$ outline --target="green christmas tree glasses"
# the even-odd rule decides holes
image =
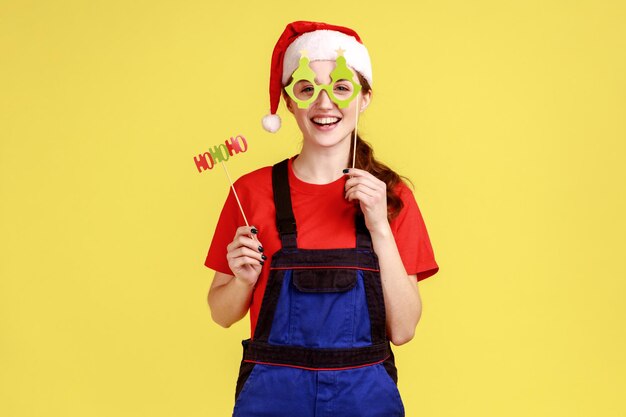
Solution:
[[[330,75],[331,80],[331,84],[317,84],[315,81],[316,73],[309,67],[309,60],[306,55],[306,51],[301,51],[301,56],[298,67],[292,76],[292,82],[284,88],[287,93],[299,108],[307,108],[311,103],[315,101],[322,90],[326,91],[330,99],[340,108],[344,108],[361,92],[361,85],[353,80],[354,74],[349,68],[343,55],[343,50],[339,49],[335,67]]]

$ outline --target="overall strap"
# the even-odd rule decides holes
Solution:
[[[355,217],[356,241],[356,248],[363,250],[372,250],[371,236],[366,226],[363,213],[359,209]]]
[[[274,202],[276,210],[276,223],[283,248],[297,248],[297,235],[296,224],[292,206],[288,176],[288,164],[289,160],[286,159],[272,166],[272,179]]]
[[[290,191],[288,165],[289,160],[286,159],[272,166],[272,179],[274,202],[276,210],[276,223],[283,248],[297,248],[297,230],[295,218],[293,211]],[[356,249],[367,250],[372,250],[371,236],[365,224],[363,213],[359,210],[355,217],[356,245]]]

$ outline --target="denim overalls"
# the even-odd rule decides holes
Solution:
[[[396,385],[397,377],[393,354],[386,336],[385,307],[378,263],[362,215],[356,218],[356,247],[352,249],[298,249],[296,241],[296,225],[291,203],[287,160],[273,166],[272,179],[278,229],[283,247],[273,255],[268,281],[253,338],[243,341],[244,352],[237,384],[234,417],[288,416],[293,417],[387,417],[404,416],[404,408]]]

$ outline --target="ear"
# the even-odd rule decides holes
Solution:
[[[291,98],[288,94],[284,93],[283,94],[283,98],[285,102],[287,108],[293,115],[294,111],[293,108],[293,104],[294,104]]]
[[[359,105],[360,107],[359,112],[363,112],[369,105],[371,101],[372,97],[372,90],[370,90],[365,94],[361,94],[361,96],[359,100]]]

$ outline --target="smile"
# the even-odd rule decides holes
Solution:
[[[324,126],[328,126],[336,124],[340,121],[341,121],[341,118],[335,117],[315,117],[310,120],[317,125]]]

